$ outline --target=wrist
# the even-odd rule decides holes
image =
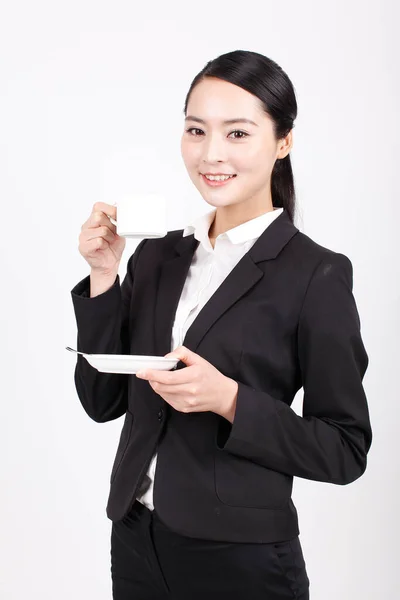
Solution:
[[[233,423],[234,418],[236,410],[237,397],[238,393],[238,383],[234,380],[230,378],[226,378],[227,382],[226,394],[224,394],[224,399],[222,408],[219,414],[230,422]]]
[[[118,272],[106,273],[101,273],[93,271],[90,274],[90,297],[94,297],[103,293],[107,291],[114,285]]]

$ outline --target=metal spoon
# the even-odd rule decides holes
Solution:
[[[70,347],[66,347],[66,349],[72,352],[83,355],[91,356],[91,354],[85,353],[75,350],[74,349]]]

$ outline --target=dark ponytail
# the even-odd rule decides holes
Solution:
[[[205,66],[196,76],[192,82],[185,100],[184,111],[185,117],[187,113],[187,107],[190,95],[194,87],[206,77],[215,77],[243,88],[258,98],[261,102],[265,111],[273,121],[276,141],[286,136],[294,126],[294,121],[297,115],[297,105],[294,88],[288,76],[279,65],[269,58],[263,55],[252,51],[237,50],[222,55],[208,62]],[[290,153],[285,158],[276,160],[271,176],[271,190],[273,207],[283,207],[287,212],[292,222],[294,221],[295,205],[295,191],[293,174],[291,164]]]

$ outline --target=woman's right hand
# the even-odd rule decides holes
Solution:
[[[110,217],[116,221],[117,207],[101,202],[96,202],[93,206],[92,212],[87,221],[82,225],[79,240],[79,252],[83,256],[90,266],[93,272],[106,275],[115,274],[118,272],[119,265],[127,240],[116,233],[116,226],[111,222]]]

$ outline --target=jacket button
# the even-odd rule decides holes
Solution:
[[[158,413],[158,420],[161,421],[162,421],[163,417],[163,409],[161,408]]]

